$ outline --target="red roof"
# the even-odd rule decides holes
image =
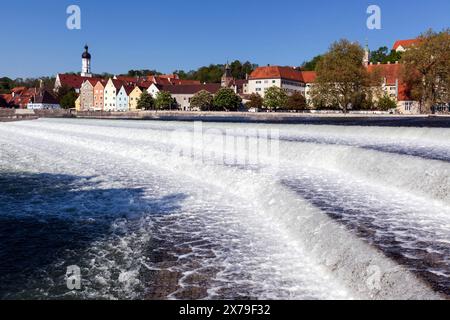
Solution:
[[[250,80],[269,79],[282,79],[295,81],[302,82],[302,76],[300,72],[291,67],[269,66],[265,67],[259,67],[254,70],[250,76]]]
[[[368,68],[369,73],[375,72],[379,72],[380,76],[385,79],[386,79],[386,84],[389,85],[396,85],[397,80],[400,80],[401,74],[402,65],[400,64],[376,64],[374,65],[369,65]]]
[[[197,85],[201,84],[201,82],[196,80],[189,80],[173,79],[168,80],[174,85]]]
[[[121,81],[129,83],[138,83],[140,80],[140,78],[138,77],[119,76],[116,77],[116,79]]]
[[[197,85],[178,85],[158,86],[158,87],[160,91],[166,91],[172,94],[195,94],[203,90],[207,91],[213,94],[217,93],[221,88],[221,84],[201,84]]]
[[[317,73],[314,71],[301,71],[302,78],[304,83],[313,83],[315,82],[317,77]]]
[[[121,88],[121,87],[125,85],[125,83],[119,80],[113,79],[111,79],[114,86],[117,90],[118,92]]]
[[[316,72],[312,71],[298,71],[292,67],[270,66],[265,67],[260,67],[255,69],[250,76],[250,80],[269,79],[282,79],[294,81],[299,82],[310,83],[315,82],[316,76]]]
[[[61,83],[61,86],[66,86],[70,88],[79,89],[80,89],[84,81],[89,80],[94,80],[96,84],[98,81],[102,80],[102,78],[98,78],[84,77],[78,75],[66,74],[58,74],[58,77]]]
[[[396,41],[393,47],[393,50],[397,50],[401,45],[405,49],[418,44],[420,43],[420,39],[409,39],[407,40],[400,40]]]

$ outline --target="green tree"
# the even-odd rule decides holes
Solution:
[[[304,110],[308,108],[307,102],[306,99],[302,93],[298,92],[294,92],[291,96],[288,97],[286,104],[286,108],[289,110]]]
[[[386,64],[389,62],[394,63],[400,60],[402,55],[402,53],[394,50],[389,51],[388,47],[384,46],[375,51],[372,51],[370,57],[370,62],[374,63],[375,64],[379,63]]]
[[[75,103],[78,97],[78,95],[72,90],[70,90],[63,96],[59,99],[59,103],[62,109],[71,109],[75,108]]]
[[[280,109],[286,107],[288,96],[286,92],[282,89],[278,87],[273,86],[268,89],[265,93],[264,102],[264,106],[269,109],[273,111],[273,110]]]
[[[210,111],[213,104],[213,95],[207,91],[206,90],[202,90],[194,95],[191,99],[190,105],[192,109],[193,108],[198,109],[202,111]]]
[[[137,102],[137,109],[144,110],[150,110],[154,109],[155,105],[155,102],[152,96],[145,90],[144,90],[140,96]]]
[[[379,110],[386,111],[397,108],[397,104],[395,100],[391,99],[386,93],[384,96],[379,99],[376,105]]]
[[[228,88],[221,88],[216,94],[213,100],[213,102],[214,110],[219,111],[236,111],[238,110],[240,105],[241,105],[242,100],[232,89]]]
[[[177,70],[173,73],[176,74],[182,79],[187,80],[196,80],[201,82],[214,83],[221,83],[221,78],[224,72],[225,65],[221,64],[212,64],[208,66],[204,66],[192,71],[186,72],[182,70]],[[248,61],[243,63],[237,59],[230,64],[231,70],[232,75],[237,79],[245,79],[247,74],[249,75],[258,65],[252,63]]]
[[[317,65],[317,77],[315,85],[312,91],[313,100],[315,105],[330,107],[338,107],[346,113],[349,108],[360,108],[365,102],[366,97],[372,83],[368,71],[363,65],[364,49],[358,44],[352,43],[347,40],[342,40],[333,44],[328,51]]]
[[[423,34],[419,37],[420,41],[418,45],[411,48],[403,54],[401,61],[404,66],[403,74],[403,78],[409,89],[412,98],[420,102],[420,111],[423,113],[430,113],[432,109],[435,105],[448,103],[450,99],[450,28],[438,33],[430,30]]]
[[[304,62],[301,68],[304,71],[315,71],[318,63],[322,60],[323,56],[321,55],[317,55],[319,56],[315,56],[312,60]]]
[[[63,86],[57,89],[59,90],[56,93],[56,97],[58,101],[59,101],[70,92],[73,91],[74,93],[74,89],[67,86]]]
[[[7,77],[4,77],[0,78],[0,94],[9,93],[14,86],[14,81],[11,79]]]
[[[264,103],[264,99],[257,93],[254,93],[250,95],[249,100],[246,104],[246,107],[249,109],[255,108],[253,109],[258,109],[262,108]]]
[[[156,94],[155,103],[155,105],[156,109],[165,110],[172,109],[175,105],[176,104],[170,93],[166,91],[161,91]]]

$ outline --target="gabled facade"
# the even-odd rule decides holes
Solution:
[[[408,50],[410,48],[416,46],[420,44],[420,39],[410,39],[406,40],[399,40],[394,43],[393,50],[397,51],[398,52],[404,52]]]
[[[94,87],[94,110],[97,111],[103,111],[104,109],[104,93],[106,82],[104,81],[98,81]]]
[[[141,96],[141,95],[145,89],[141,89],[139,86],[135,86],[129,95],[129,110],[132,111],[136,111],[138,110],[137,107],[138,102]]]
[[[52,94],[45,90],[40,90],[27,105],[27,108],[33,110],[48,110],[59,109],[61,108],[59,103],[56,99]]]
[[[128,96],[131,91],[130,87],[123,85],[122,85],[117,94],[116,101],[116,107],[115,111],[120,111],[122,112],[129,111],[129,96]]]
[[[84,81],[81,87],[80,92],[80,98],[81,96],[80,103],[80,107],[81,111],[93,111],[94,109],[94,87],[96,83],[96,81],[92,79],[87,79],[89,80]]]
[[[121,88],[122,88],[123,84],[121,81],[113,79],[109,79],[105,87],[104,92],[104,111],[116,111],[117,107],[117,95]]]

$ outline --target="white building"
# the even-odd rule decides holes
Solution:
[[[271,66],[261,67],[255,69],[250,76],[246,88],[247,94],[251,94],[256,93],[263,97],[265,96],[265,92],[271,87],[277,87],[285,90],[288,94],[292,94],[294,92],[299,92],[305,95],[306,100],[310,100],[309,94],[316,78],[316,73],[312,71],[299,71],[291,67]]]
[[[86,44],[85,48],[85,52],[83,52],[82,57],[82,69],[81,76],[84,77],[92,77],[91,68],[91,55],[88,51],[88,47]]]
[[[60,105],[54,96],[47,91],[45,90],[40,90],[32,99],[27,105],[27,109],[38,110],[42,110],[61,109]]]
[[[408,50],[410,48],[419,44],[420,43],[420,39],[410,39],[408,40],[399,40],[394,43],[393,50],[399,52],[404,52]]]
[[[104,92],[104,111],[116,111],[117,109],[117,96],[123,85],[121,81],[113,79],[109,79],[105,87]]]

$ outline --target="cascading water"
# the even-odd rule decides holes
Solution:
[[[125,121],[41,119],[33,122],[6,123],[0,126],[0,267],[0,298],[36,298],[219,299],[343,299],[448,298],[450,289],[450,129],[244,124],[202,124],[199,133],[198,124],[173,122],[129,122]],[[65,270],[69,265],[78,265],[82,270],[83,285],[81,291],[68,291],[65,285]],[[278,132],[262,142],[269,144],[270,152],[261,147],[260,132]],[[228,146],[233,141],[244,139],[244,147]],[[256,163],[247,160],[256,156]]]

